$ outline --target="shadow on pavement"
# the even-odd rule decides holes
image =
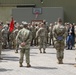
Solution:
[[[37,56],[35,55],[29,54],[31,55],[29,56]]]
[[[0,72],[11,71],[12,71],[12,69],[8,69],[0,68]]]
[[[4,49],[1,51],[9,51],[13,50],[14,52],[14,49]]]
[[[55,53],[47,53],[47,52],[44,54],[57,54]]]
[[[50,69],[48,70],[53,69],[58,69],[55,67],[45,67],[37,66],[33,66],[30,68],[41,69]]]
[[[32,46],[29,48],[34,49],[38,49],[38,46]]]
[[[7,57],[3,57],[3,60],[7,60],[14,61],[19,61],[19,57],[11,57],[5,56]]]
[[[29,52],[32,54],[39,54],[36,52]]]
[[[67,65],[72,65],[76,64],[76,63],[63,63]]]

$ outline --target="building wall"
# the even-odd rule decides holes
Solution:
[[[12,9],[16,7],[0,7],[0,20],[4,22],[5,24],[6,21],[10,21],[12,14]]]
[[[54,7],[45,7],[41,8],[42,10],[42,14],[39,14],[37,18],[36,17],[35,13],[34,15],[33,12],[33,8],[17,8],[13,9],[12,14],[15,20],[20,23],[23,21],[31,22],[33,20],[45,20],[49,23],[48,24],[51,22],[53,22],[57,21],[57,18],[61,17],[61,18],[64,22],[63,9],[64,8],[58,7],[60,8]]]
[[[76,22],[76,10],[75,9],[76,9],[76,0],[44,0],[44,3],[42,4],[42,3],[40,3],[40,0],[7,0],[7,1],[6,0],[0,0],[0,6],[1,4],[11,4],[12,5],[12,4],[36,4],[36,7],[63,7],[63,10],[64,10],[64,20],[65,20],[65,22],[68,22],[69,21],[69,22]],[[7,8],[8,9],[9,14],[6,12],[5,14],[3,13],[0,14],[0,15],[5,15],[7,13],[10,16],[11,13],[10,13],[10,10],[12,10],[12,7],[11,8]],[[3,9],[0,9],[0,11]],[[0,7],[1,8],[1,7]],[[2,7],[3,8],[3,7]],[[4,8],[5,9],[5,8]],[[6,10],[5,10],[6,11]],[[3,18],[2,18],[3,19]]]

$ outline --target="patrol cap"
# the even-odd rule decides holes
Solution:
[[[6,24],[11,23],[8,21],[6,21]]]
[[[24,25],[25,25],[29,24],[25,21],[22,21],[23,26]]]
[[[54,23],[50,23],[50,26],[54,25],[52,24]]]
[[[4,28],[8,28],[8,25],[6,24],[2,27]]]
[[[73,23],[73,25],[76,25],[76,23]]]
[[[29,24],[25,21],[22,21],[23,28],[24,26],[26,28],[28,25]]]
[[[69,23],[68,21],[67,25],[71,24]]]
[[[20,28],[23,28],[23,25],[21,23]]]

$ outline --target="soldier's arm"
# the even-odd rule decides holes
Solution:
[[[30,31],[27,39],[25,42],[25,44],[31,43],[32,37],[32,33]]]
[[[53,30],[53,35],[55,39],[57,39],[56,28],[54,25]]]
[[[67,35],[67,33],[66,35],[67,31],[65,27],[64,30],[63,38],[65,39]]]
[[[39,35],[40,29],[38,29],[36,33],[36,39]]]
[[[19,44],[22,42],[20,38],[21,34],[20,36],[20,31],[19,31],[16,37],[16,43]]]

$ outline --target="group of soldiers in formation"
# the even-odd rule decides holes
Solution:
[[[47,44],[52,45],[54,45],[52,46],[56,49],[57,53],[56,53],[58,61],[58,64],[63,64],[64,53],[64,49],[66,45],[67,49],[72,49],[73,45],[74,47],[75,41],[75,39],[73,43],[73,39],[71,43],[70,39],[71,40],[70,38],[66,43],[66,39],[70,34],[71,36],[72,32],[70,28],[71,28],[72,25],[69,23],[65,23],[65,25],[62,24],[62,22],[61,18],[58,18],[57,22],[53,23],[50,23],[50,25],[47,25],[45,20],[42,21],[44,22],[36,24],[35,22],[31,23],[33,24],[29,23],[22,21],[22,22],[21,26],[19,23],[15,22],[14,23],[14,30],[11,32],[9,32],[9,23],[8,23],[4,25],[3,24],[1,21],[0,26],[0,59],[2,59],[1,54],[1,50],[4,49],[10,48],[11,49],[15,49],[15,53],[18,53],[18,49],[20,49],[20,53],[19,66],[21,67],[24,65],[22,65],[24,56],[25,54],[26,58],[27,67],[31,67],[30,62],[30,45],[33,46],[39,46],[39,49],[40,53],[46,53],[46,48],[48,47]],[[76,27],[73,24],[74,28]],[[74,39],[76,38],[71,38]],[[70,29],[70,32],[69,30]]]

